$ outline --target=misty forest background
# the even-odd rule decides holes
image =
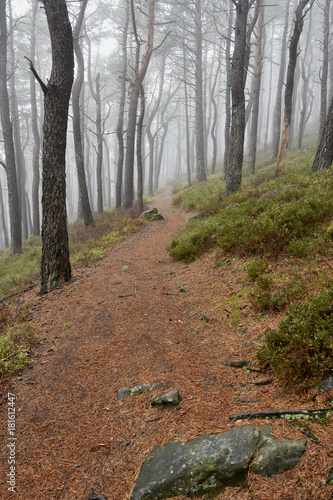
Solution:
[[[307,136],[320,140],[333,94],[333,40],[331,34],[332,7],[330,0],[278,0],[272,4],[264,0],[120,0],[75,0],[66,2],[73,31],[75,58],[75,78],[70,101],[66,156],[67,214],[69,223],[83,219],[86,226],[94,224],[94,213],[120,207],[143,209],[143,195],[152,196],[162,183],[183,177],[188,184],[205,181],[208,175],[219,172],[226,181],[226,194],[233,193],[240,188],[242,176],[254,174],[257,154],[265,152],[267,160],[277,160],[277,174],[283,170],[283,150],[280,137],[286,138],[285,124],[290,112],[285,148],[301,149]],[[14,233],[23,240],[40,234],[41,222],[43,121],[44,117],[43,83],[48,81],[52,64],[51,43],[43,1],[1,0],[1,80],[8,90],[10,120],[15,151],[15,169],[17,180],[17,198],[8,196],[10,179],[5,149],[6,126],[3,120],[0,141],[0,249],[10,246]],[[288,74],[292,57],[292,45],[295,34],[300,37],[296,41],[290,103],[288,109]],[[19,207],[19,217],[14,223],[9,219],[13,202]],[[12,253],[21,253],[20,245],[12,246]]]

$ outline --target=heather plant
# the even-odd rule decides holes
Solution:
[[[285,385],[297,386],[302,389],[306,389],[317,384],[322,378],[333,373],[333,291],[329,287],[318,294],[312,294],[306,301],[290,306],[284,319],[276,330],[271,330],[266,334],[264,346],[259,350],[257,355],[260,363],[263,367],[270,367],[275,375],[281,379]]]

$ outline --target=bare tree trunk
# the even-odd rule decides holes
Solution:
[[[273,43],[275,27],[274,19],[273,18],[272,25],[272,39],[271,43],[270,62],[270,66],[269,87],[269,93],[267,107],[266,122],[265,127],[264,146],[264,150],[267,151],[268,135],[270,122],[271,110],[272,85],[273,65]]]
[[[165,63],[166,57],[165,53],[162,57],[162,67],[160,71],[160,78],[158,95],[156,101],[150,114],[147,121],[146,128],[147,135],[148,139],[149,149],[149,157],[148,180],[148,195],[153,197],[153,187],[154,165],[154,149],[155,139],[158,132],[158,128],[156,128],[154,135],[151,130],[152,123],[155,117],[159,110],[163,89],[164,84],[165,68]]]
[[[145,112],[145,97],[144,88],[141,84],[140,95],[140,99],[141,107],[140,114],[138,122],[137,137],[137,145],[136,149],[137,155],[137,196],[138,208],[140,215],[143,211],[143,172],[142,149],[143,124]]]
[[[332,99],[321,138],[313,164],[311,170],[314,171],[328,169],[332,165],[333,157],[333,99]]]
[[[11,251],[14,256],[22,253],[22,241],[21,220],[19,204],[19,196],[16,172],[14,143],[12,125],[10,118],[10,113],[9,98],[7,86],[7,33],[6,10],[6,0],[0,0],[0,92],[0,105],[1,123],[3,134],[5,155],[6,161],[0,161],[1,165],[5,168],[7,180],[9,207],[11,242]]]
[[[8,249],[9,243],[9,241],[7,228],[5,214],[5,210],[3,200],[2,190],[1,181],[0,182],[0,214],[1,226],[3,237],[4,247]]]
[[[9,75],[10,98],[11,121],[12,121],[15,156],[17,177],[19,197],[19,203],[21,215],[22,231],[22,237],[24,240],[28,238],[28,228],[26,208],[25,187],[26,174],[25,171],[25,161],[22,147],[20,125],[20,117],[17,98],[15,78],[15,62],[14,49],[13,32],[14,30],[13,25],[11,0],[8,0],[9,14],[9,34],[8,36],[9,42],[8,46],[9,50],[10,76]]]
[[[297,60],[297,51],[299,39],[304,25],[304,9],[310,0],[300,0],[297,8],[295,12],[295,24],[293,34],[290,41],[289,50],[289,62],[287,72],[287,76],[285,94],[284,127],[283,125],[282,137],[278,161],[274,176],[276,176],[284,171],[285,160],[289,141],[290,125],[292,114],[292,100],[294,85],[294,77]]]
[[[102,176],[103,154],[103,139],[102,126],[101,107],[100,84],[100,73],[98,73],[96,77],[95,84],[96,88],[94,89],[92,81],[91,70],[91,42],[89,36],[85,32],[88,45],[88,78],[90,91],[93,98],[95,102],[96,112],[96,118],[95,122],[96,128],[97,154],[96,176],[97,192],[97,211],[99,214],[103,213],[103,193]]]
[[[81,123],[82,119],[82,115],[80,107],[80,98],[84,77],[84,60],[79,39],[85,11],[88,0],[82,0],[81,7],[73,33],[73,43],[77,64],[77,74],[73,85],[72,96],[73,120],[73,131],[75,154],[78,182],[79,195],[78,212],[77,220],[83,219],[86,227],[95,225],[90,205],[86,181],[84,161],[84,154],[82,136],[82,128]]]
[[[311,74],[311,69],[313,57],[312,51],[310,46],[311,36],[311,31],[312,11],[311,9],[310,16],[310,23],[304,53],[301,64],[301,75],[303,83],[301,94],[301,105],[299,125],[298,140],[298,149],[301,149],[303,137],[307,120],[308,110],[308,105],[309,83],[310,78]],[[308,55],[310,51],[310,58]]]
[[[186,55],[185,48],[183,45],[183,59],[184,81],[184,86],[185,104],[186,138],[186,162],[187,184],[190,188],[192,184],[191,179],[191,167],[190,144],[190,129],[189,116],[188,93],[187,71],[186,68]]]
[[[232,85],[231,89],[232,97],[232,118],[230,138],[229,164],[226,179],[226,194],[228,195],[239,190],[241,186],[244,148],[245,118],[245,96],[244,92],[245,80],[244,70],[246,50],[247,21],[249,9],[249,0],[238,0],[238,2],[234,1],[236,8],[235,37],[234,53],[232,59]]]
[[[286,7],[284,27],[281,45],[281,53],[280,66],[278,80],[278,84],[276,98],[273,115],[273,123],[272,146],[272,159],[275,160],[278,156],[281,132],[282,101],[282,93],[284,82],[284,80],[286,61],[287,39],[289,20],[290,0],[286,0]]]
[[[258,123],[259,115],[260,92],[262,69],[263,64],[262,57],[262,44],[264,25],[264,4],[265,0],[263,0],[259,2],[260,4],[259,22],[256,43],[255,66],[253,93],[252,119],[250,135],[249,153],[247,171],[247,175],[253,175],[255,171],[255,166],[257,150]]]
[[[40,211],[39,198],[40,176],[40,153],[41,143],[38,122],[36,91],[36,85],[34,76],[31,71],[30,76],[31,113],[31,121],[33,136],[33,146],[32,169],[33,173],[32,190],[32,212],[33,224],[32,232],[33,236],[38,236],[40,233]],[[38,5],[38,0],[34,0],[31,24],[31,35],[30,56],[30,60],[34,66],[35,64],[36,42],[35,29],[36,31],[36,20]]]
[[[70,24],[65,0],[43,0],[51,38],[52,54],[52,71],[47,85],[40,81],[44,95],[44,102],[45,116],[43,130],[43,191],[42,204],[43,205],[41,295],[71,278],[71,271],[69,256],[66,205],[66,186],[65,175],[66,141],[69,102],[73,80],[74,62],[72,29]]]
[[[103,157],[103,145],[102,122],[101,106],[100,85],[100,73],[98,73],[96,79],[96,89],[95,93],[96,111],[96,127],[97,149],[97,158],[96,171],[97,193],[97,210],[99,214],[103,213],[103,183],[102,179]]]
[[[126,96],[126,87],[127,65],[127,44],[129,21],[129,0],[125,0],[125,21],[123,30],[122,45],[122,66],[120,90],[120,96],[118,116],[116,131],[118,143],[118,157],[117,164],[116,187],[116,207],[118,210],[121,206],[123,174],[124,156],[125,158],[124,145],[124,120]]]
[[[215,97],[215,93],[217,84],[218,77],[220,73],[220,62],[218,62],[215,75],[214,78],[213,83],[210,89],[210,99],[212,106],[212,122],[210,132],[213,148],[212,154],[211,171],[213,175],[216,169],[217,149],[217,137],[216,132],[218,116],[218,109],[217,102]],[[221,57],[221,49],[218,55],[218,61],[220,61]]]
[[[196,110],[196,166],[197,182],[206,181],[205,148],[204,141],[204,122],[203,99],[203,83],[202,60],[202,34],[201,5],[201,0],[195,0],[195,38],[196,42],[195,53],[195,88]]]
[[[232,9],[229,15],[227,36],[226,43],[226,52],[225,56],[226,64],[226,78],[225,101],[225,121],[224,138],[225,148],[224,155],[223,174],[223,178],[226,179],[227,175],[228,168],[229,162],[230,138],[231,112],[231,72],[231,39],[233,19],[233,12]]]
[[[132,20],[135,39],[137,44],[136,61],[135,76],[130,89],[130,101],[128,113],[128,119],[126,143],[125,175],[124,184],[124,207],[127,209],[132,207],[134,195],[134,169],[135,147],[135,138],[137,111],[140,89],[147,71],[153,49],[154,29],[154,14],[155,0],[147,0],[148,7],[147,18],[147,37],[145,50],[140,68],[139,65],[139,53],[140,41],[137,34],[134,7],[134,1],[131,0]]]
[[[325,125],[327,112],[327,84],[328,78],[329,56],[329,49],[330,27],[330,0],[325,0],[325,3],[323,13],[324,20],[323,21],[323,44],[322,57],[321,80],[320,109],[320,122],[319,127],[318,142],[319,142]]]

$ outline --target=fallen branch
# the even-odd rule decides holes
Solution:
[[[323,408],[319,409],[299,410],[272,410],[268,411],[248,412],[229,416],[229,419],[232,421],[249,419],[260,418],[280,416],[287,415],[311,415],[315,413],[333,411],[333,408]]]
[[[33,288],[39,284],[40,282],[40,277],[35,284],[30,285],[24,289],[13,293],[0,299],[0,303],[8,299],[25,292]]]

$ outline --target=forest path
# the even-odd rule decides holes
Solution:
[[[175,437],[186,440],[203,433],[221,432],[245,422],[230,423],[229,416],[243,411],[314,407],[311,399],[292,397],[274,382],[268,385],[254,385],[268,377],[264,374],[237,369],[224,365],[223,361],[245,359],[255,363],[256,345],[268,326],[277,325],[279,316],[259,318],[251,308],[247,295],[246,275],[241,258],[216,267],[215,255],[209,254],[189,265],[174,261],[168,254],[168,244],[190,216],[183,211],[171,206],[169,191],[155,197],[153,204],[166,219],[149,224],[121,243],[100,262],[87,268],[75,270],[71,282],[43,297],[32,291],[22,295],[31,314],[31,325],[38,329],[40,343],[34,350],[36,363],[8,381],[3,389],[3,401],[9,391],[16,396],[17,463],[16,493],[10,496],[5,480],[8,469],[5,444],[1,464],[0,498],[84,500],[88,498],[93,488],[111,500],[128,500],[142,463],[154,446]],[[325,499],[325,488],[319,489],[326,476],[322,464],[328,461],[328,452],[324,446],[314,454],[316,444],[309,442],[303,467],[268,480],[254,477],[250,478],[253,497],[246,488],[230,488],[220,495],[219,499],[304,499],[308,498]],[[151,397],[173,390],[180,390],[181,401],[177,408],[169,408],[162,412],[150,406]],[[159,384],[152,392],[117,401],[117,390],[124,386],[130,387],[142,383]],[[300,439],[305,437],[298,428],[285,421],[274,421],[274,432],[277,437]],[[7,435],[6,402],[1,408],[1,433]],[[312,429],[319,439],[327,437],[320,425]],[[204,313],[209,319],[208,324],[203,321]],[[131,295],[137,285],[137,297]]]

